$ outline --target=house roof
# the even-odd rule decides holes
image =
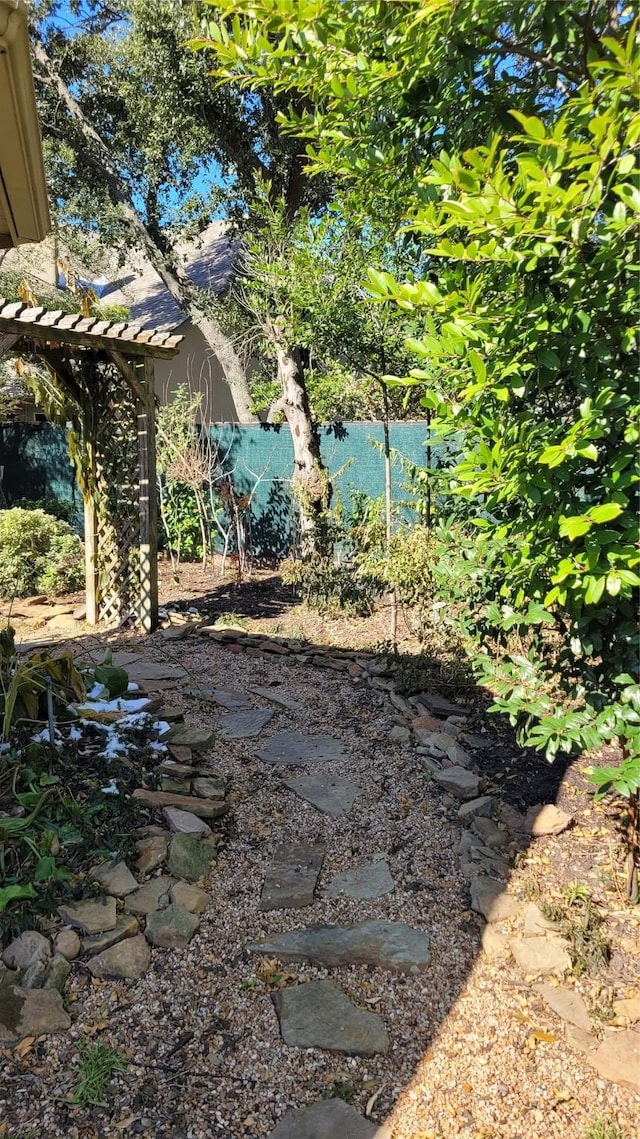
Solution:
[[[0,134],[0,249],[11,248],[22,243],[41,241],[51,228],[42,153],[42,146],[36,106],[27,27],[27,7],[23,0],[0,0],[0,104],[2,120]]]
[[[159,329],[174,329],[187,319],[147,258],[139,250],[131,249],[124,264],[120,264],[116,251],[99,249],[91,234],[84,236],[87,252],[83,258],[57,245],[52,236],[37,246],[25,246],[9,251],[0,262],[0,269],[14,270],[41,281],[50,288],[56,277],[55,265],[60,259],[66,263],[83,285],[92,286],[104,305],[121,305],[128,309],[132,321]],[[229,238],[227,222],[213,221],[194,241],[177,243],[176,254],[194,284],[217,295],[224,291],[232,281],[237,243]],[[58,270],[58,284],[65,288],[64,274]],[[35,282],[34,291],[38,296],[38,288]]]
[[[169,333],[165,330],[147,329],[133,323],[115,322],[93,318],[84,318],[79,314],[65,314],[59,310],[48,310],[41,307],[31,307],[23,302],[8,302],[0,297],[0,351],[10,349],[22,338],[31,339],[41,344],[55,345],[66,344],[121,353],[125,356],[148,356],[170,358],[176,355],[183,336]]]

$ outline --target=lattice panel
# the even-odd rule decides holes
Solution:
[[[117,622],[131,612],[137,612],[140,594],[140,554],[139,464],[137,442],[137,412],[135,400],[122,376],[114,367],[100,369],[98,401],[94,406],[95,416],[96,550],[98,619],[110,623]]]

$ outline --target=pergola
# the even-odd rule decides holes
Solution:
[[[175,357],[182,337],[129,324],[70,315],[0,298],[0,356],[8,351],[38,358],[49,367],[70,431],[70,448],[83,494],[85,527],[86,619],[91,625],[103,620],[113,624],[134,614],[145,633],[157,626],[158,594],[157,569],[157,510],[155,430],[154,359]]]

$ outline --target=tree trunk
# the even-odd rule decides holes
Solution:
[[[42,43],[36,41],[33,46],[34,54],[44,73],[46,82],[54,87],[78,128],[83,142],[82,157],[96,168],[104,179],[114,203],[119,207],[135,243],[140,246],[175,301],[201,333],[220,363],[232,394],[239,423],[257,422],[257,418],[251,410],[251,400],[245,371],[232,343],[216,322],[205,314],[195,298],[193,286],[186,273],[173,257],[173,265],[169,265],[137,212],[106,144],[89,121],[50,59]]]
[[[304,374],[298,350],[277,346],[278,376],[283,391],[283,409],[291,432],[294,454],[293,492],[300,508],[302,557],[306,558],[315,555],[328,555],[330,551],[326,512],[330,504],[332,489],[328,473],[321,456],[318,432],[312,420],[304,379]]]

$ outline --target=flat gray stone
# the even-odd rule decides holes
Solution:
[[[495,823],[492,819],[480,815],[473,820],[472,825],[472,830],[481,840],[485,846],[491,850],[500,850],[508,846],[511,837]]]
[[[216,846],[214,842],[184,834],[177,834],[172,838],[169,848],[167,859],[167,866],[170,872],[179,878],[183,878],[193,882],[205,875],[216,855]]]
[[[427,708],[432,715],[443,717],[462,715],[466,716],[466,709],[462,708],[436,693],[424,691],[419,694],[417,698],[420,704]]]
[[[230,712],[216,720],[216,732],[219,738],[230,740],[252,738],[258,735],[273,717],[274,713],[272,709],[249,709],[234,712]]]
[[[371,863],[367,863],[336,875],[328,885],[326,892],[327,898],[335,898],[342,894],[358,900],[378,898],[393,891],[395,886],[388,864],[382,859]]]
[[[585,1002],[579,994],[572,990],[561,987],[557,987],[546,983],[539,983],[534,986],[535,991],[540,994],[547,1005],[563,1020],[587,1033],[591,1033],[591,1023]]]
[[[389,1040],[382,1018],[377,1014],[359,1009],[353,1005],[345,993],[330,981],[315,981],[275,991],[272,998],[278,1017],[283,1041],[290,1046],[304,1048],[317,1048],[349,1054],[366,1056],[384,1053],[388,1050]]]
[[[315,889],[322,866],[325,852],[325,846],[317,844],[282,844],[275,851],[273,860],[267,869],[259,905],[260,910],[299,908],[313,904]]]
[[[550,974],[562,975],[571,969],[571,961],[568,951],[568,943],[560,938],[548,936],[541,937],[511,938],[509,944],[512,954],[525,975],[546,976]]]
[[[250,709],[252,706],[243,693],[237,690],[214,689],[212,690],[207,690],[207,694],[217,705],[231,711]]]
[[[430,962],[429,935],[402,923],[383,920],[373,920],[351,927],[319,925],[278,935],[247,947],[250,952],[273,955],[285,961],[309,960],[314,963],[331,967],[352,964],[364,964],[401,972],[425,970]]]
[[[115,929],[90,937],[84,938],[82,942],[82,950],[83,956],[91,956],[102,952],[121,941],[134,936],[139,932],[140,927],[137,918],[130,914],[118,914]]]
[[[344,745],[341,740],[325,735],[307,735],[302,732],[288,731],[272,736],[257,754],[263,762],[284,766],[291,766],[308,763],[325,762],[334,762],[345,758]]]
[[[628,1088],[633,1092],[640,1093],[640,1033],[629,1029],[615,1034],[606,1039],[589,1058],[590,1062],[602,1077]]]
[[[196,838],[211,835],[212,831],[208,824],[202,819],[191,812],[182,810],[174,807],[164,807],[163,814],[172,832],[180,834],[186,834]]]
[[[506,893],[502,883],[486,877],[478,876],[470,881],[471,901],[471,909],[483,915],[488,922],[499,922],[507,920],[518,915],[522,908],[521,904],[514,898]]]
[[[464,822],[468,822],[477,816],[484,817],[491,817],[496,807],[496,800],[493,796],[485,795],[476,799],[470,800],[462,804],[457,813],[460,820]]]
[[[27,930],[11,941],[2,954],[2,961],[11,970],[21,969],[26,971],[35,961],[48,965],[52,955],[52,950],[49,940],[38,931],[34,930]]]
[[[527,905],[524,915],[523,937],[543,936],[550,932],[557,932],[560,928],[560,923],[552,921],[546,917],[541,910],[535,903],[532,902]]]
[[[124,908],[129,912],[134,914],[147,915],[169,904],[169,892],[175,882],[175,878],[164,875],[151,879],[151,880],[127,897]]]
[[[199,926],[199,918],[193,913],[173,903],[165,909],[154,912],[148,916],[145,931],[145,937],[154,946],[165,948],[186,948],[191,938]]]
[[[220,776],[210,776],[199,776],[192,781],[192,791],[196,796],[211,800],[224,800],[227,786],[227,780]]]
[[[553,804],[531,806],[525,817],[525,830],[533,837],[560,834],[572,824],[573,820],[572,816],[558,808]]]
[[[94,977],[103,978],[113,978],[133,980],[142,977],[150,966],[150,949],[142,933],[137,935],[121,941],[92,958],[88,963],[88,968]]]
[[[335,819],[349,813],[361,789],[358,785],[343,777],[324,775],[299,776],[285,781],[284,786],[291,790],[297,795],[314,806],[321,812]]]
[[[122,897],[132,892],[138,887],[138,883],[125,862],[104,862],[90,869],[90,877],[104,887],[108,894],[117,897]]]
[[[340,1099],[329,1099],[311,1105],[303,1109],[290,1109],[282,1118],[268,1139],[384,1139],[384,1132],[388,1129],[378,1129],[377,1125],[366,1119]]]
[[[54,988],[27,990],[18,986],[11,986],[0,989],[0,1044],[14,1045],[27,1036],[37,1037],[41,1035],[68,1030],[72,1021],[63,1006],[61,993]]]
[[[252,686],[249,690],[253,693],[291,711],[300,711],[304,708],[302,704],[286,694],[282,693],[275,689],[256,686]]]
[[[432,776],[433,780],[444,790],[456,798],[464,801],[478,798],[480,789],[480,777],[464,768],[455,766],[438,771],[433,771]]]
[[[58,905],[58,912],[67,924],[88,934],[94,934],[113,929],[116,925],[116,902],[114,897],[109,897],[105,899],[82,901],[76,904]]]
[[[215,734],[211,729],[198,728],[179,723],[174,725],[161,736],[162,742],[182,747],[188,747],[193,751],[203,751],[209,749],[215,738]]]

